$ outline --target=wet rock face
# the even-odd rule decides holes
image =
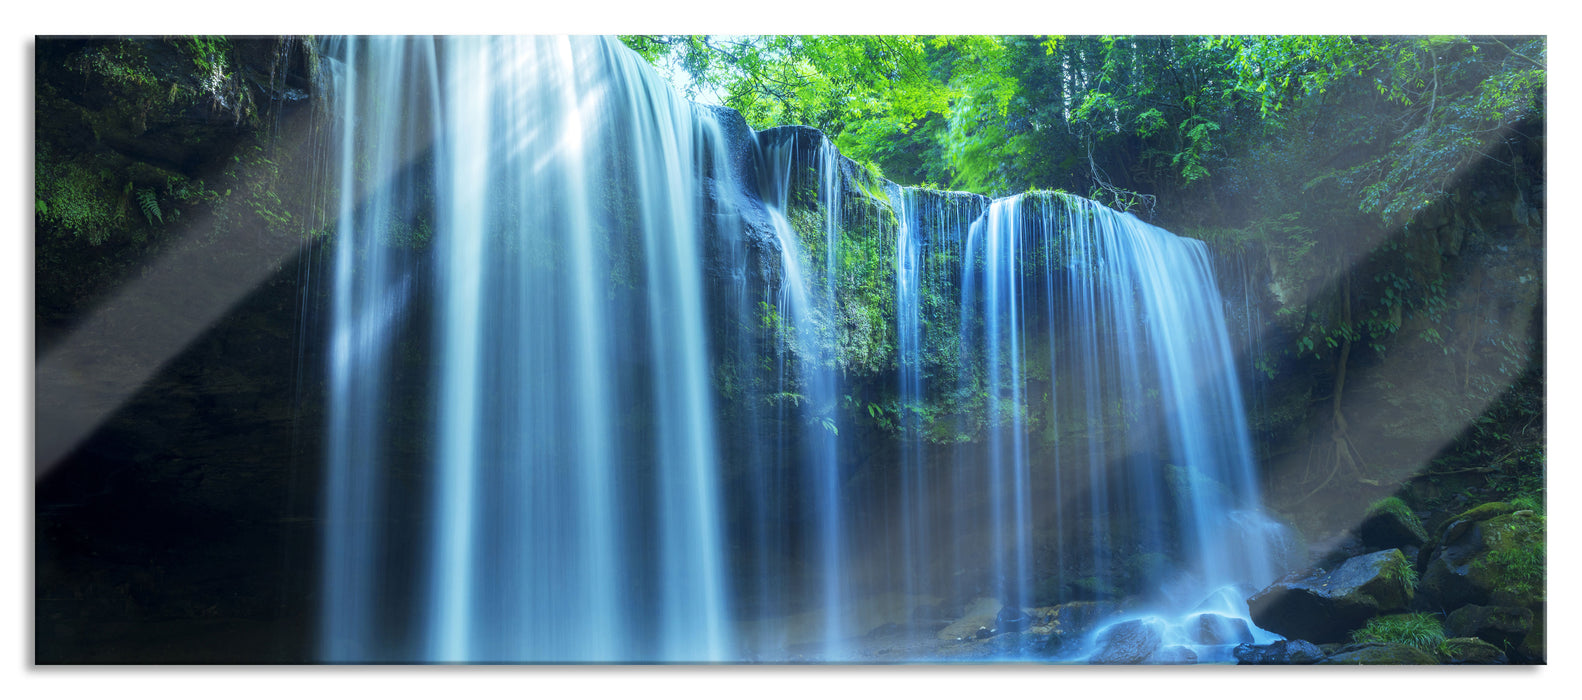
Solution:
[[[1299,640],[1282,640],[1266,645],[1240,644],[1232,651],[1239,665],[1307,665],[1316,663],[1325,657],[1324,653],[1315,643]]]
[[[1189,647],[1178,645],[1160,647],[1144,661],[1145,664],[1156,665],[1185,665],[1196,664],[1199,659],[1197,653]]]
[[[1035,626],[1034,630],[1046,630],[1043,645],[1040,650],[1043,656],[1057,658],[1077,653],[1089,633],[1099,622],[1120,612],[1120,608],[1114,603],[1083,601],[1064,604],[1047,609],[1045,616],[1050,622]]]
[[[1012,606],[1003,606],[996,616],[996,629],[1001,633],[1019,632],[1027,628],[1032,622],[1032,618],[1027,612]]]
[[[1404,570],[1410,567],[1401,551],[1392,549],[1351,558],[1333,571],[1313,570],[1285,578],[1251,597],[1248,601],[1253,623],[1262,628],[1293,639],[1303,639],[1321,643],[1348,641],[1351,630],[1358,628],[1368,619],[1386,613],[1405,610],[1412,598]]]
[[[1248,644],[1253,643],[1253,636],[1246,622],[1238,618],[1232,618],[1210,613],[1206,613],[1197,616],[1188,627],[1188,634],[1195,643],[1207,645]]]
[[[1136,619],[1118,623],[1101,632],[1095,642],[1096,651],[1087,661],[1092,664],[1110,664],[1129,665],[1146,663],[1161,647],[1163,640],[1163,626],[1158,620]],[[1180,663],[1168,661],[1164,663]]]
[[[311,427],[321,420],[311,396],[317,357],[298,348],[299,334],[310,330],[298,258],[271,258],[282,250],[272,236],[305,220],[293,217],[303,208],[283,179],[307,189],[312,178],[296,177],[309,135],[311,42],[298,38],[232,39],[226,61],[230,82],[204,80],[184,39],[39,39],[36,49],[36,309],[39,359],[65,349],[91,360],[95,380],[121,387],[121,377],[139,376],[126,394],[105,394],[119,403],[41,476],[36,486],[36,660],[40,663],[298,663],[311,660],[311,592],[315,577],[317,473],[310,457],[319,449]],[[183,345],[145,352],[169,327],[202,315],[130,283],[149,280],[174,258],[194,263],[181,284],[203,290],[211,277],[260,280]],[[251,199],[267,190],[283,200],[265,210]],[[100,328],[135,328],[137,333],[98,332]],[[266,227],[264,214],[291,224]]]

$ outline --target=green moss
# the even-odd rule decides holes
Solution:
[[[113,173],[106,168],[92,167],[73,161],[57,162],[41,148],[35,162],[35,187],[36,213],[41,223],[58,226],[93,245],[100,245],[125,227],[127,213],[131,205],[131,194]]]
[[[1365,516],[1369,518],[1379,515],[1387,514],[1394,517],[1407,526],[1417,536],[1420,541],[1427,541],[1429,537],[1420,520],[1404,501],[1397,497],[1392,496],[1377,501],[1370,505]]]
[[[1352,641],[1358,643],[1402,644],[1432,653],[1439,649],[1445,640],[1444,629],[1437,616],[1429,613],[1410,613],[1375,617],[1369,620],[1362,628],[1352,631]]]
[[[1367,512],[1369,516],[1381,513],[1389,513],[1404,518],[1415,518],[1408,506],[1398,497],[1391,496],[1374,502],[1368,507]]]
[[[1386,560],[1379,572],[1381,578],[1389,582],[1404,584],[1408,600],[1412,597],[1418,583],[1418,573],[1412,565],[1399,550],[1392,550],[1394,555]]]
[[[114,40],[96,44],[79,54],[72,68],[86,76],[98,79],[113,87],[132,90],[153,87],[159,82],[149,67],[147,59],[139,43],[133,40]]]
[[[1517,512],[1488,520],[1483,523],[1485,541],[1489,546],[1489,552],[1474,562],[1471,573],[1476,578],[1481,579],[1499,596],[1513,603],[1528,604],[1545,597],[1547,550],[1545,536],[1545,518],[1527,511]]]
[[[1505,502],[1492,502],[1483,504],[1463,512],[1453,519],[1459,521],[1478,522],[1509,514],[1518,510],[1512,504]]]

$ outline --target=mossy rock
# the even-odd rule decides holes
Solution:
[[[1454,517],[1443,528],[1439,537],[1439,542],[1444,542],[1456,538],[1468,527],[1482,521],[1512,513],[1519,509],[1509,503],[1501,501],[1486,503],[1467,510]]]
[[[1461,517],[1446,528],[1446,535],[1430,556],[1422,578],[1421,593],[1436,606],[1448,609],[1468,604],[1494,603],[1505,606],[1534,607],[1545,603],[1546,563],[1545,518],[1525,509],[1477,520]],[[1498,509],[1490,509],[1484,513],[1495,513]]]
[[[1348,641],[1352,630],[1362,626],[1367,620],[1387,613],[1405,611],[1411,602],[1415,573],[1400,550],[1393,549],[1351,558],[1333,571],[1314,570],[1280,580],[1248,599],[1253,624],[1289,638],[1304,639],[1319,643]]]
[[[1542,614],[1535,614],[1533,621],[1533,626],[1516,650],[1516,655],[1521,663],[1534,664],[1546,664],[1546,616]]]
[[[1398,548],[1402,549],[1422,547],[1430,538],[1418,518],[1401,499],[1391,496],[1372,505],[1357,531],[1365,545],[1378,549]]]
[[[1521,642],[1533,627],[1533,613],[1526,608],[1497,606],[1467,605],[1450,612],[1445,626],[1458,637],[1473,637],[1481,639],[1503,649],[1511,647]]]
[[[1438,650],[1438,655],[1444,663],[1454,665],[1501,665],[1510,663],[1507,655],[1494,645],[1474,637],[1458,637],[1445,640]]]
[[[1441,662],[1434,655],[1412,646],[1403,644],[1375,644],[1350,645],[1318,662],[1321,665],[1437,665]]]

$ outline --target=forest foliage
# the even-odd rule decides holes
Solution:
[[[1313,436],[1322,474],[1348,473],[1367,484],[1375,456],[1353,444],[1344,400],[1357,390],[1356,369],[1401,348],[1453,360],[1468,396],[1488,402],[1528,364],[1541,361],[1524,328],[1482,322],[1484,301],[1455,295],[1448,262],[1480,228],[1461,220],[1469,173],[1499,171],[1518,199],[1503,210],[1521,226],[1541,230],[1547,43],[1543,36],[626,36],[621,38],[693,98],[738,109],[754,129],[801,123],[823,130],[846,155],[900,184],[1002,196],[1030,190],[1056,190],[1079,194],[1211,244],[1221,252],[1252,255],[1267,270],[1280,332],[1257,367],[1270,377],[1315,376],[1309,402],[1329,426]],[[1471,382],[1496,370],[1504,382]]]
[[[1225,188],[1235,181],[1234,165],[1268,141],[1291,135],[1318,108],[1345,104],[1351,117],[1339,126],[1370,152],[1313,178],[1346,180],[1361,209],[1390,220],[1420,208],[1442,191],[1448,176],[1486,153],[1502,131],[1544,110],[1546,42],[1543,37],[1159,36],[623,36],[626,44],[682,82],[689,95],[738,109],[754,128],[803,123],[830,134],[845,155],[877,166],[895,182],[1001,195],[1034,189],[1063,189],[1125,209],[1151,208],[1162,193]]]

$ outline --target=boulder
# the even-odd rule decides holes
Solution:
[[[1282,640],[1266,645],[1238,644],[1232,652],[1240,665],[1305,665],[1317,663],[1325,657],[1325,653],[1316,645],[1308,641],[1298,640]]]
[[[1323,665],[1436,665],[1440,662],[1435,656],[1415,647],[1403,644],[1388,644],[1366,643],[1348,646],[1316,663]]]
[[[1315,569],[1285,577],[1249,598],[1248,603],[1253,623],[1262,628],[1293,639],[1304,639],[1320,643],[1348,641],[1350,632],[1371,618],[1383,614],[1406,610],[1411,600],[1410,565],[1400,550],[1392,549],[1351,558],[1332,571]]]
[[[1161,646],[1142,663],[1153,665],[1189,665],[1198,663],[1198,654],[1190,647],[1179,645]]]
[[[1194,643],[1206,645],[1249,644],[1255,641],[1248,625],[1245,620],[1205,612],[1186,624],[1186,633]]]
[[[1376,503],[1369,511],[1357,529],[1363,543],[1373,549],[1400,549],[1405,550],[1422,547],[1429,538],[1420,521],[1399,498],[1391,497]]]
[[[1046,657],[1059,657],[1077,652],[1089,633],[1099,622],[1119,614],[1120,608],[1113,603],[1082,601],[1056,606],[1048,611],[1049,623],[1037,627],[1041,633],[1047,627],[1047,636],[1040,652]]]
[[[1520,644],[1533,627],[1533,613],[1525,608],[1493,606],[1465,605],[1451,612],[1446,621],[1446,629],[1456,637],[1475,637],[1503,649]]]
[[[1535,615],[1533,621],[1533,627],[1524,638],[1520,645],[1515,649],[1514,660],[1524,664],[1546,664],[1546,616],[1540,613]]]
[[[1458,637],[1445,640],[1441,648],[1445,663],[1455,665],[1500,665],[1509,663],[1508,656],[1498,648],[1481,639],[1470,637]]]
[[[1482,519],[1475,519],[1504,509],[1490,507],[1508,504],[1487,504],[1462,515],[1447,525],[1439,541],[1428,556],[1419,589],[1426,600],[1441,608],[1452,609],[1469,604],[1488,604],[1498,597],[1501,605],[1531,607],[1544,602],[1544,550],[1545,518],[1524,510],[1500,514]]]
[[[1019,632],[1024,630],[1032,624],[1032,618],[1025,610],[1012,606],[1004,606],[997,612],[995,629],[1000,633]]]
[[[1134,619],[1117,623],[1100,632],[1095,642],[1096,650],[1088,660],[1090,664],[1143,664],[1160,649],[1163,639],[1163,624],[1155,619]]]

